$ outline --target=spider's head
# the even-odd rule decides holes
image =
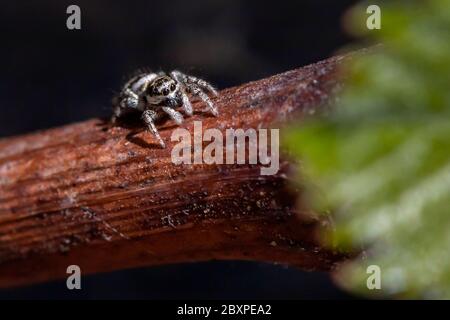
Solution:
[[[180,106],[182,102],[182,98],[180,90],[179,85],[175,80],[170,77],[166,76],[160,76],[153,81],[151,85],[148,86],[147,91],[147,99],[150,103],[155,104],[164,104],[169,106],[174,107]]]

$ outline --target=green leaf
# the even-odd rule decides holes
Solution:
[[[365,247],[365,259],[356,259],[342,269],[337,277],[344,286],[366,295],[380,292],[366,288],[367,266],[374,264],[381,268],[382,286],[381,293],[386,295],[443,298],[450,298],[450,4],[443,0],[417,1],[386,1],[381,5],[382,15],[382,29],[378,31],[364,31],[367,4],[362,4],[351,11],[349,24],[357,35],[364,33],[374,43],[382,42],[383,46],[349,61],[345,68],[347,79],[345,89],[331,114],[304,121],[290,128],[283,141],[284,146],[292,155],[301,159],[303,176],[298,179],[307,182],[311,204],[319,211],[332,211],[336,222],[336,231],[330,238],[340,246]]]

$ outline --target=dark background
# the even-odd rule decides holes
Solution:
[[[42,1],[0,1],[0,12],[0,137],[14,135],[96,117],[110,115],[110,98],[130,73],[140,67],[168,70],[175,68],[206,78],[219,88],[223,88],[254,80],[324,59],[352,40],[342,31],[341,16],[355,1],[343,0],[243,1],[222,0],[98,1]],[[11,290],[0,290],[0,298],[179,298],[289,299],[304,298],[351,298],[334,286],[326,274],[302,272],[296,269],[266,264],[245,262],[211,262],[139,269],[84,277],[81,291],[67,291],[64,281]],[[66,27],[66,9],[71,3],[81,7],[81,30],[69,31]]]

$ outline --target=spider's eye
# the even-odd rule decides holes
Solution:
[[[171,84],[170,89],[171,91],[175,91],[176,87],[176,85],[175,84]]]
[[[165,96],[169,94],[169,91],[166,87],[165,89],[163,89],[162,93],[164,94],[162,95],[166,95]]]
[[[158,93],[158,91],[156,87],[153,87],[152,90],[152,94],[157,95]]]

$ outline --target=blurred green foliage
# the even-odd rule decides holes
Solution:
[[[332,211],[337,230],[327,239],[339,247],[365,248],[364,257],[347,264],[337,276],[343,285],[363,294],[380,293],[399,297],[450,298],[450,0],[377,1],[381,9],[381,30],[371,31],[366,28],[366,9],[369,3],[362,3],[350,12],[346,21],[352,32],[364,35],[364,41],[383,44],[372,51],[350,60],[345,67],[346,86],[331,114],[309,119],[290,128],[284,138],[284,148],[302,160],[302,182],[309,181],[308,198],[316,209],[322,212]],[[381,290],[368,291],[366,267],[373,264],[381,267]]]

